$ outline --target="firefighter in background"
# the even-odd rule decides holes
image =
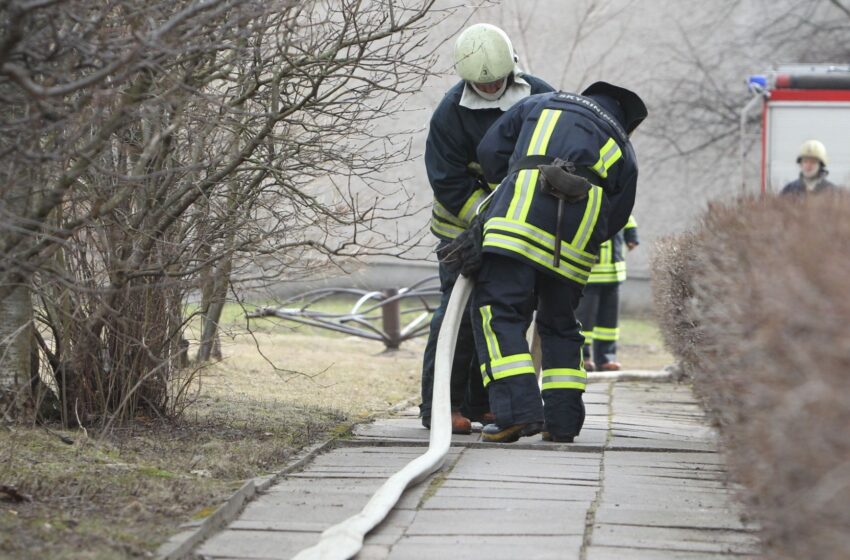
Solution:
[[[501,182],[478,221],[458,242],[480,233],[483,240],[473,296],[475,343],[495,422],[484,427],[482,437],[485,441],[507,443],[543,431],[544,440],[570,442],[582,429],[585,413],[582,397],[587,378],[582,362],[583,337],[574,314],[601,244],[625,226],[634,204],[638,169],[629,136],[647,115],[643,101],[631,91],[599,81],[579,95],[563,92],[542,94],[525,99],[507,111],[482,139],[477,155],[489,183]],[[542,399],[526,335],[534,310],[542,349]]]
[[[798,179],[787,184],[780,193],[784,195],[805,196],[810,193],[817,193],[827,191],[834,191],[837,187],[826,179],[828,172],[827,168],[828,158],[825,146],[819,140],[810,140],[803,143],[800,149],[797,162],[800,167],[800,174]]]
[[[632,251],[639,243],[636,219],[630,215],[627,225],[611,239],[600,245],[599,260],[593,267],[576,314],[582,326],[585,343],[583,349],[585,369],[591,371],[598,369],[604,371],[616,371],[621,369],[621,364],[616,361],[617,342],[619,338],[618,316],[619,310],[619,287],[626,279],[627,274],[623,246]]]
[[[476,154],[477,146],[487,130],[505,111],[517,102],[534,94],[553,91],[552,87],[536,77],[522,73],[517,65],[517,57],[508,36],[498,27],[487,24],[475,24],[463,31],[454,45],[455,67],[461,81],[449,89],[431,117],[425,152],[425,164],[428,178],[434,194],[431,229],[439,240],[438,250],[466,229],[478,206],[490,194],[490,187],[483,178]],[[451,375],[452,425],[453,433],[469,433],[471,429],[470,419],[487,421],[491,419],[486,393],[479,374],[468,310],[461,323]],[[421,418],[424,426],[430,428],[434,367],[438,335],[457,274],[450,274],[441,263],[439,271],[441,288],[441,301],[433,316],[423,361]]]

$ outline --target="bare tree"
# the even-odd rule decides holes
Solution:
[[[186,349],[187,296],[200,291],[203,320],[200,359],[214,355],[218,318],[233,280],[267,281],[296,268],[388,250],[403,254],[412,240],[387,237],[377,225],[411,212],[401,187],[374,180],[376,173],[407,158],[406,143],[376,133],[376,120],[395,111],[407,93],[418,90],[431,65],[431,53],[423,48],[434,0],[237,1],[47,1],[3,3],[0,49],[0,94],[5,108],[2,114],[0,220],[3,235],[0,268],[0,310],[15,314],[16,336],[2,339],[3,349],[31,346],[26,309],[39,321],[34,338],[46,362],[65,423],[110,422],[131,417],[138,409],[161,415],[174,407],[174,396],[186,394],[179,382]],[[19,395],[30,378],[17,360],[27,352],[3,353],[0,384]]]

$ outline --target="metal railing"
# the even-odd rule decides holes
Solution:
[[[439,277],[433,275],[405,288],[372,291],[350,288],[321,288],[296,295],[283,302],[281,307],[263,307],[247,314],[247,318],[275,317],[301,324],[383,342],[388,350],[398,349],[402,342],[425,334],[430,326],[429,318],[438,305],[429,301],[440,297]],[[349,311],[337,312],[320,309],[327,301],[352,296],[357,298]],[[417,302],[412,308],[401,304],[410,300]],[[296,307],[287,306],[297,302],[301,304]]]

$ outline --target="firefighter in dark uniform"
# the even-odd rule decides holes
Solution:
[[[801,146],[797,160],[800,170],[798,179],[787,184],[780,193],[784,195],[803,197],[810,193],[816,193],[833,191],[837,189],[836,185],[827,180],[828,170],[827,171],[828,157],[824,144],[817,140],[808,140]]]
[[[490,405],[496,421],[484,427],[483,440],[506,443],[543,431],[543,439],[568,442],[578,435],[584,422],[583,394],[587,382],[582,357],[583,338],[574,313],[601,244],[625,226],[634,204],[638,169],[629,135],[647,115],[645,105],[634,92],[599,81],[579,95],[564,92],[542,94],[525,99],[506,112],[484,137],[477,151],[487,182],[501,182],[480,218],[484,222],[481,262],[473,295],[473,326],[482,377],[488,388]],[[525,335],[534,309],[542,348],[542,398]]]
[[[619,371],[622,365],[616,361],[617,342],[619,338],[618,316],[619,312],[619,287],[626,279],[627,274],[623,246],[632,251],[639,243],[636,219],[630,216],[626,226],[611,239],[603,243],[600,248],[598,261],[593,267],[576,314],[582,326],[585,343],[583,349],[584,362],[586,371],[597,369],[604,371]]]
[[[483,178],[476,154],[476,148],[489,127],[513,104],[533,94],[552,91],[552,87],[538,78],[522,73],[517,67],[517,59],[508,36],[498,27],[486,23],[469,26],[458,38],[454,50],[455,67],[462,80],[448,91],[432,115],[425,151],[426,172],[435,197],[432,211],[431,230],[443,246],[464,231],[481,203],[490,192],[490,187]],[[489,420],[487,396],[479,375],[468,311],[464,316],[458,337],[451,377],[452,425],[454,433],[469,433],[472,425],[464,413],[476,420]],[[441,302],[432,319],[424,356],[420,413],[423,425],[430,428],[431,404],[437,339],[451,292],[457,277],[440,264]]]

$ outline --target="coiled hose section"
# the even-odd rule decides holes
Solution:
[[[324,531],[316,545],[298,553],[293,560],[346,560],[352,558],[361,550],[365,536],[385,518],[396,504],[407,487],[422,481],[443,466],[451,441],[450,380],[452,362],[461,318],[472,290],[473,282],[464,276],[459,276],[449,300],[438,339],[436,355],[432,403],[432,419],[428,451],[411,461],[401,470],[388,479],[377,491],[359,513]]]

